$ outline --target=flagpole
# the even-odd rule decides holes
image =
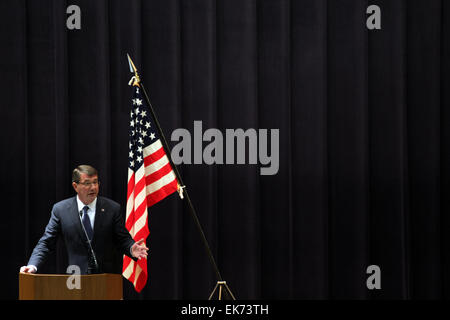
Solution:
[[[129,55],[127,54],[130,70],[135,75],[130,82],[134,80],[133,85],[138,84],[140,88],[141,88],[157,128],[159,134],[162,139],[164,149],[168,155],[169,162],[174,170],[179,186],[180,197],[183,199],[183,195],[186,200],[188,204],[192,218],[193,218],[201,237],[206,251],[212,265],[215,271],[218,283],[220,282],[224,282],[213,255],[197,215],[190,198],[177,167],[173,162],[170,155],[170,148],[155,113],[147,93],[144,85],[138,74],[137,69],[134,64]],[[233,298],[235,297],[229,292]]]

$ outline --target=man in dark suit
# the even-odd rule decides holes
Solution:
[[[134,259],[146,258],[148,249],[145,245],[143,238],[136,243],[124,226],[122,221],[119,204],[107,198],[98,196],[99,188],[98,174],[96,169],[87,165],[81,165],[74,169],[72,175],[72,185],[78,196],[57,202],[53,207],[50,219],[43,235],[34,249],[27,265],[20,268],[20,272],[35,273],[40,269],[50,252],[54,251],[57,238],[61,235],[67,249],[69,265],[79,266],[81,274],[98,273],[114,273],[114,247],[120,254],[124,254]]]

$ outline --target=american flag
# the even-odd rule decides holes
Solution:
[[[127,196],[126,217],[126,227],[135,241],[146,239],[149,234],[148,221],[148,208],[177,190],[178,183],[162,144],[160,138],[153,121],[148,106],[143,98],[140,87],[136,84],[133,88],[132,106],[130,113],[129,140]],[[147,259],[142,259],[135,261],[124,254],[122,275],[133,283],[136,291],[140,293],[147,281]]]

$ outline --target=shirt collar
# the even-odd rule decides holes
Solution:
[[[85,206],[85,204],[79,199],[78,195],[76,196],[78,208],[78,212],[82,211]],[[96,208],[97,198],[97,196],[91,203],[87,205],[91,211],[95,212]]]

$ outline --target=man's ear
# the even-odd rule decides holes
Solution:
[[[72,182],[72,185],[75,191],[77,192],[77,184],[74,182]]]

